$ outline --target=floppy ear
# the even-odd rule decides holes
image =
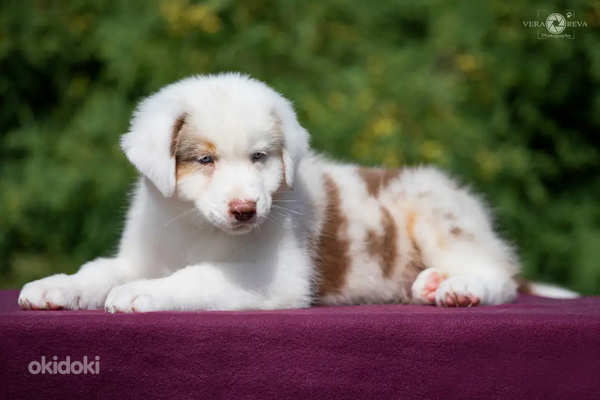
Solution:
[[[282,153],[282,157],[284,173],[284,178],[286,186],[293,191],[293,186],[295,170],[295,164],[292,158],[286,148],[283,148]]]
[[[140,102],[131,121],[129,132],[123,135],[121,139],[121,147],[132,164],[145,176],[150,180],[165,197],[169,197],[173,195],[176,183],[176,173],[175,158],[171,149],[172,143],[181,126],[179,122],[185,113],[181,104],[177,99],[170,95],[169,88],[165,88],[158,93]]]
[[[293,189],[296,169],[301,159],[307,154],[309,147],[309,136],[307,131],[301,126],[297,120],[296,115],[290,103],[282,97],[280,102],[277,108],[272,113],[275,123],[275,127],[283,134],[284,144],[282,152],[282,157],[284,172],[285,183],[288,188]]]

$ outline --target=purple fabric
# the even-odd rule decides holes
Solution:
[[[0,291],[0,378],[2,398],[124,398],[287,399],[371,399],[600,399],[600,297],[571,300],[553,300],[524,295],[515,304],[464,309],[443,309],[427,306],[384,305],[380,306],[324,307],[300,310],[259,312],[173,312],[142,314],[112,315],[99,311],[18,311],[16,291]],[[33,361],[40,361],[43,355],[48,363],[55,355],[60,363],[69,355],[71,362],[99,357],[99,374],[29,374],[28,365]]]

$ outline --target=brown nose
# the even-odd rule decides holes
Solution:
[[[251,200],[243,199],[244,200],[236,199],[229,202],[229,213],[233,215],[235,219],[242,222],[250,220],[254,216],[256,212],[256,202]]]

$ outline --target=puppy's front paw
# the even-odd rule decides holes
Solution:
[[[63,274],[58,274],[29,283],[24,286],[19,296],[18,301],[19,306],[23,309],[31,310],[88,309],[100,308],[104,299],[102,295],[99,295],[93,286],[93,282],[88,282],[75,276],[71,276]]]
[[[413,303],[418,304],[435,304],[436,292],[441,282],[445,279],[442,273],[433,268],[429,268],[422,271],[417,277],[411,288]]]
[[[172,309],[170,298],[159,286],[156,282],[149,280],[142,280],[133,282],[113,288],[108,295],[105,304],[105,311],[112,313],[126,313],[141,312],[162,311]]]
[[[482,280],[474,276],[465,275],[448,278],[440,284],[435,294],[435,301],[437,306],[446,307],[469,307],[478,305],[485,297],[486,293],[486,289]]]

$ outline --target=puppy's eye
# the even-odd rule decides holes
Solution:
[[[205,155],[197,160],[199,163],[204,164],[209,164],[214,162],[213,158],[211,156]]]
[[[253,154],[252,159],[254,161],[258,161],[263,159],[266,158],[266,154],[265,153],[257,152]]]

